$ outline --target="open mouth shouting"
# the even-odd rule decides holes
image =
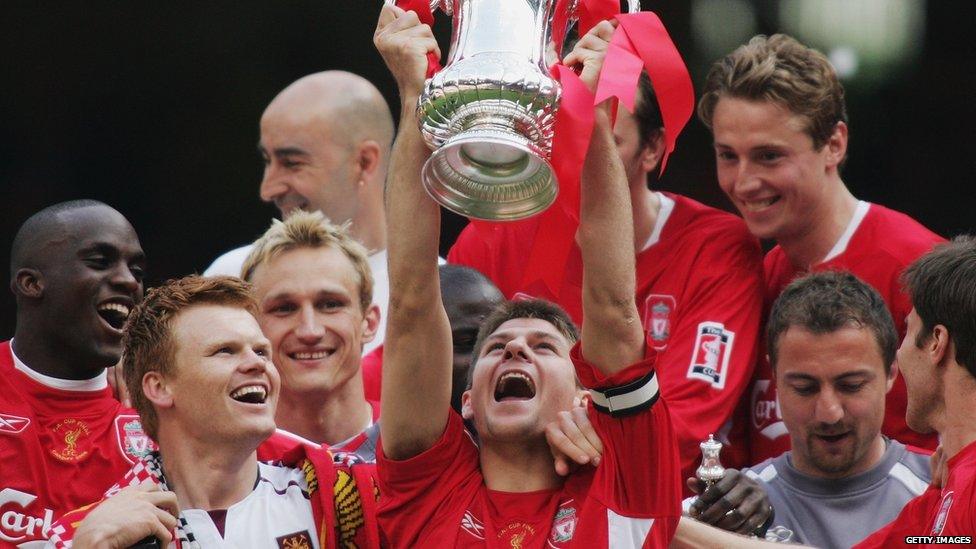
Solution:
[[[496,382],[494,392],[494,400],[497,402],[530,400],[536,396],[536,389],[535,384],[531,377],[520,371],[513,370],[503,373]]]
[[[229,396],[235,401],[246,404],[261,405],[266,402],[268,394],[267,388],[262,385],[255,384],[243,386],[231,392]]]
[[[120,333],[132,309],[132,302],[129,300],[118,298],[108,300],[104,301],[96,307],[96,312],[105,324],[114,332]]]

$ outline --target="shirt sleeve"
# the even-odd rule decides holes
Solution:
[[[706,274],[690,284],[675,315],[667,347],[659,352],[657,362],[661,391],[666,397],[678,443],[682,479],[692,476],[700,461],[699,444],[711,434],[718,436],[732,416],[752,377],[758,355],[763,304],[761,258],[750,242],[719,242],[718,246],[705,247],[690,272]]]
[[[491,263],[490,245],[482,237],[472,223],[467,224],[449,250],[447,257],[447,263],[467,266],[478,270],[488,277]]]
[[[853,549],[884,549],[892,547],[906,547],[905,538],[912,536],[925,536],[930,534],[932,511],[941,501],[941,490],[930,486],[923,494],[908,502],[899,514],[896,519],[867,537],[856,545]]]
[[[666,547],[673,536],[681,510],[676,446],[667,403],[659,396],[653,351],[643,360],[611,376],[606,376],[583,359],[578,342],[571,353],[581,383],[590,389],[592,397],[589,407],[590,420],[603,440],[604,455],[595,472],[588,499],[599,502],[607,510],[609,546],[613,547],[617,535],[628,539],[645,539],[645,547]]]
[[[406,460],[398,461],[390,460],[383,453],[381,440],[377,450],[377,475],[381,497],[378,509],[378,518],[381,530],[391,547],[409,547],[422,545],[422,536],[426,525],[451,519],[455,515],[460,516],[468,504],[458,501],[465,491],[460,488],[473,482],[481,483],[477,446],[466,431],[460,416],[451,412],[444,432],[435,444],[423,453]]]

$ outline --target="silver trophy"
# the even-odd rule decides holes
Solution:
[[[721,442],[715,440],[713,435],[710,434],[708,439],[700,443],[700,447],[702,454],[702,462],[696,471],[696,476],[705,483],[706,488],[717,482],[723,478],[725,474],[725,470],[720,461],[720,453],[723,446]]]
[[[418,105],[420,128],[427,144],[434,152],[423,167],[423,182],[428,193],[443,206],[467,217],[492,220],[516,220],[540,213],[553,203],[558,192],[558,183],[549,160],[555,116],[562,88],[551,76],[547,67],[554,59],[555,45],[551,42],[555,0],[431,0],[431,9],[440,8],[453,17],[453,30],[447,63],[444,69],[427,81]],[[639,0],[629,0],[629,12],[639,11]],[[576,1],[569,2],[569,19],[574,20]]]

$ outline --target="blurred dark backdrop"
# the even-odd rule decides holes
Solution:
[[[396,91],[371,43],[379,0],[290,0],[267,2],[245,0],[200,2],[6,2],[0,26],[4,83],[0,99],[0,183],[5,203],[0,222],[0,263],[9,265],[9,246],[18,225],[32,213],[55,202],[83,197],[100,199],[120,209],[134,224],[150,260],[149,283],[204,269],[216,255],[260,235],[276,211],[256,196],[262,166],[256,153],[259,116],[270,99],[287,84],[305,74],[330,68],[355,71],[376,83],[397,113]],[[851,124],[850,158],[843,177],[856,195],[904,211],[946,236],[974,230],[976,199],[970,187],[976,179],[976,142],[973,138],[975,74],[970,3],[911,0],[841,0],[849,5],[860,3],[867,18],[852,36],[881,32],[881,45],[895,43],[885,27],[907,7],[916,32],[902,38],[903,59],[871,70],[869,61],[846,80]],[[808,38],[838,26],[822,13],[838,3],[816,0],[798,12],[801,1],[743,0],[644,1],[644,7],[660,14],[687,60],[697,89],[715,53],[716,28],[739,43],[755,32],[769,33],[800,24],[811,28],[799,37],[826,51],[844,44]],[[716,186],[708,132],[695,118],[683,133],[664,179],[653,184],[728,209]],[[6,289],[0,293],[0,337],[8,338],[14,329],[14,302]],[[465,221],[446,215],[442,247],[445,252]],[[436,30],[446,51],[450,22],[440,15]],[[838,59],[850,65],[850,50],[840,47]]]

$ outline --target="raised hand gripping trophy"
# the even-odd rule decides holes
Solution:
[[[547,52],[554,52],[552,27],[557,0],[430,0],[432,10],[438,7],[453,17],[453,30],[446,67],[427,81],[418,105],[421,131],[427,144],[434,152],[423,167],[422,178],[427,192],[444,207],[467,217],[490,220],[517,220],[542,212],[553,203],[558,192],[558,183],[549,160],[556,112],[560,101],[560,84],[552,78],[547,67]],[[577,0],[567,2],[570,20],[574,19]],[[629,12],[639,12],[639,0],[629,0]]]

